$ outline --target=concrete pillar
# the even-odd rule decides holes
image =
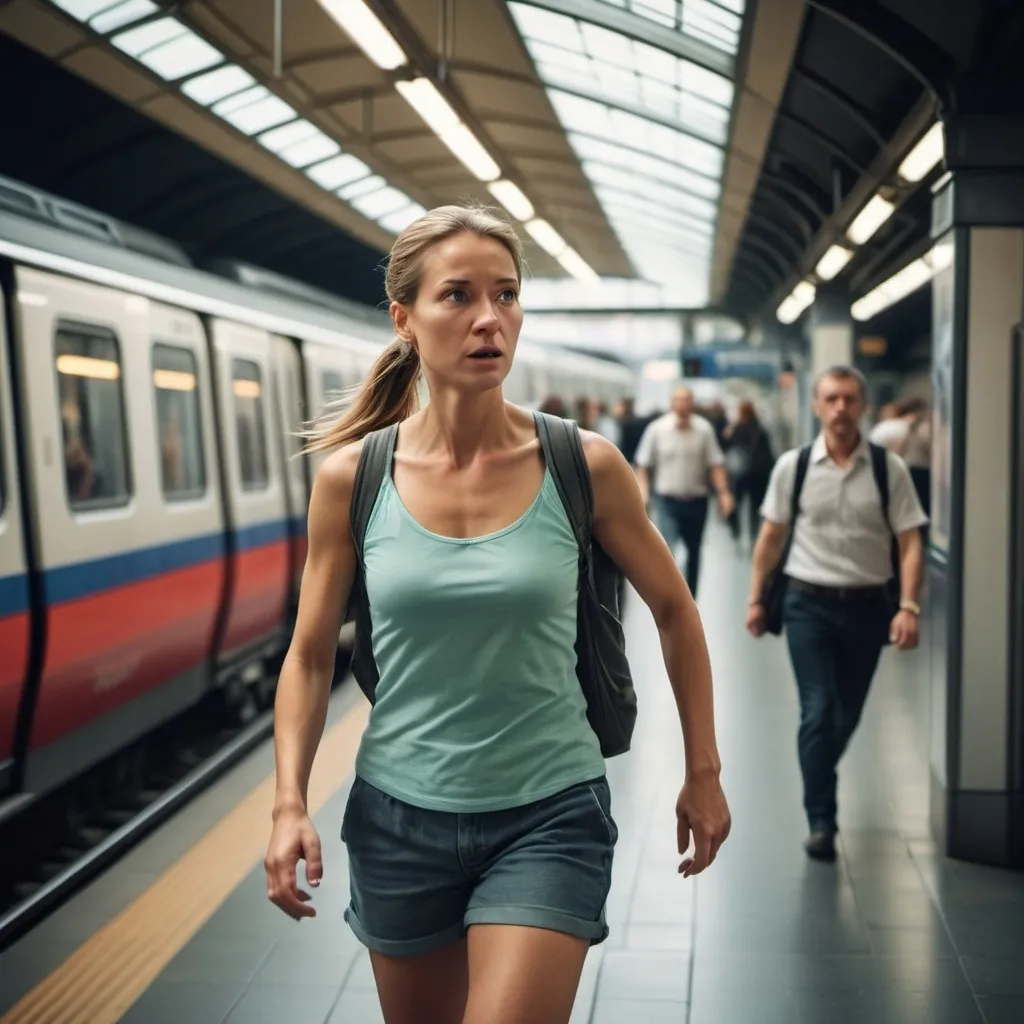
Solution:
[[[933,380],[932,525],[928,559],[926,639],[930,648],[932,696],[931,761],[931,810],[935,835],[949,856],[1006,867],[1024,865],[1024,541],[1024,363],[1018,326],[1024,318],[1024,115],[960,115],[946,125],[946,153],[951,172],[933,199],[932,258],[941,269],[933,280]]]

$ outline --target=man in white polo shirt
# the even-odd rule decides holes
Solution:
[[[690,388],[680,387],[673,394],[671,412],[653,421],[644,432],[635,456],[638,482],[646,505],[649,501],[653,476],[655,522],[673,552],[680,539],[686,547],[687,557],[684,575],[692,593],[696,595],[699,576],[701,545],[708,512],[709,475],[718,493],[721,513],[727,519],[734,506],[724,465],[724,458],[711,423],[693,413],[694,399]]]
[[[785,594],[781,616],[800,697],[801,713],[798,746],[810,835],[804,846],[811,857],[826,861],[835,859],[837,765],[858,723],[883,646],[890,642],[903,651],[918,645],[919,592],[923,559],[921,529],[927,522],[905,464],[897,454],[868,444],[857,426],[865,410],[865,380],[858,370],[837,366],[823,374],[814,386],[814,410],[823,429],[811,446],[786,452],[775,465],[761,511],[764,519],[753,557],[747,628],[756,637],[766,632],[765,583],[784,557]],[[898,541],[898,577],[894,574],[893,537]]]

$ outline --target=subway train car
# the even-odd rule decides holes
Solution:
[[[299,430],[337,390],[359,383],[391,336],[387,316],[255,268],[226,264],[198,270],[175,245],[89,210],[0,177],[0,794],[21,803],[53,790],[184,711],[215,689],[238,694],[272,691],[275,662],[288,642],[305,552],[305,514],[315,460],[300,457]],[[509,400],[532,406],[553,390],[570,400],[583,395],[610,400],[633,391],[633,374],[616,364],[523,344],[506,385]]]

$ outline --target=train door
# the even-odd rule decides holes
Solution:
[[[223,667],[241,660],[255,660],[284,646],[287,639],[285,631],[290,578],[287,505],[280,444],[271,434],[275,426],[271,335],[263,330],[215,318],[211,324],[214,349],[228,518],[230,573],[228,604],[218,656]]]
[[[301,375],[302,365],[296,345],[292,340],[279,336],[272,336],[272,344],[278,425],[275,431],[279,438],[287,503],[291,590],[290,597],[292,609],[297,606],[299,587],[307,549],[306,517],[308,508],[308,486],[300,433],[304,426],[305,412]]]
[[[31,633],[29,592],[15,446],[10,367],[5,334],[4,294],[0,290],[0,793],[7,789],[14,768],[15,734],[19,707],[27,680]]]
[[[338,401],[349,387],[359,383],[361,379],[352,354],[341,346],[304,342],[303,347],[303,359],[310,420],[320,420],[328,409],[330,403]],[[317,453],[309,457],[309,469],[312,480],[325,455]]]
[[[167,310],[155,315],[150,300],[119,291],[26,268],[17,268],[16,345],[20,392],[28,396],[23,421],[33,522],[33,556],[41,572],[46,621],[42,666],[30,724],[25,787],[39,793],[74,775],[188,706],[202,693],[223,563],[216,486],[194,494],[196,478],[189,468],[195,439],[187,419],[177,421],[183,502],[170,502],[159,473],[174,453],[166,442],[161,450],[157,370],[182,390],[188,375],[203,375],[200,325],[193,314]],[[155,344],[153,324],[166,344],[163,356]]]

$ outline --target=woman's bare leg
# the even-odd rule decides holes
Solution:
[[[570,1018],[589,944],[588,940],[545,929],[507,925],[472,925],[468,933],[469,994],[462,1024],[567,1024]]]
[[[467,1000],[468,982],[467,949],[466,939],[462,939],[440,949],[419,956],[393,957],[370,952],[378,993],[386,1024],[461,1024]]]

